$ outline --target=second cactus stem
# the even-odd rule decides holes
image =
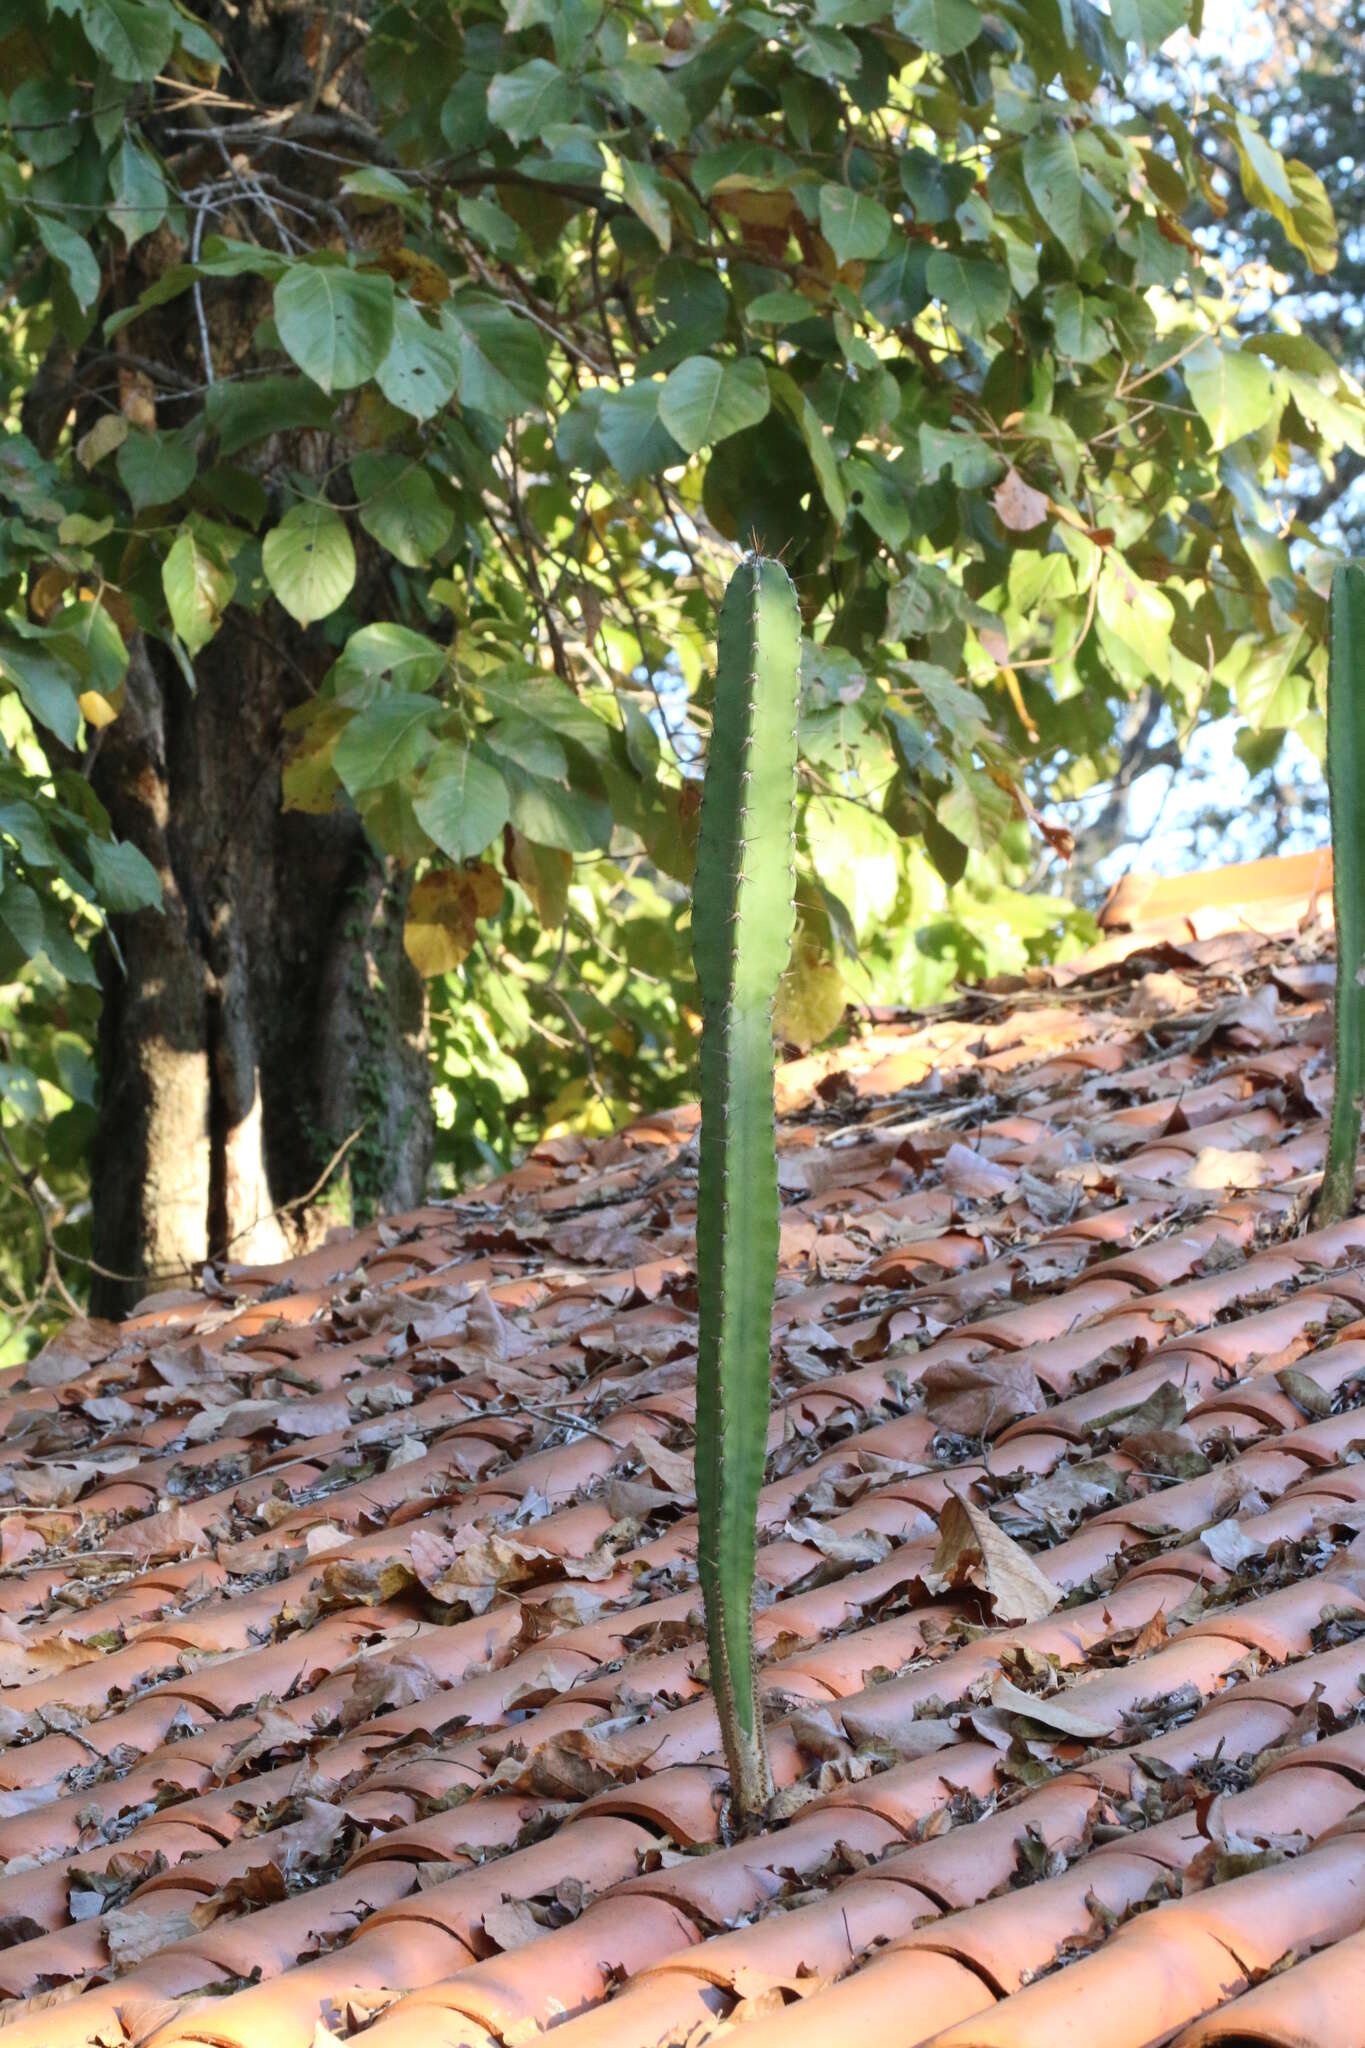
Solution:
[[[1336,1060],[1333,1110],[1324,1179],[1313,1213],[1318,1228],[1341,1220],[1352,1212],[1365,1080],[1365,840],[1365,566],[1353,562],[1335,570],[1330,603],[1330,665],[1327,714],[1327,765],[1333,856],[1334,913],[1337,957],[1335,1018]]]
[[[800,672],[800,618],[795,591],[779,562],[751,555],[735,570],[720,613],[713,728],[704,785],[693,906],[693,952],[702,1001],[701,1112],[697,1244],[700,1311],[696,1465],[700,1579],[704,1596],[709,1664],[736,1810],[744,1819],[761,1815],[773,1794],[758,1697],[753,1628],[757,1506],[764,1473],[770,1401],[770,1328],[778,1262],[779,1218],[774,1101],[773,1002],[790,953],[793,927],[793,821]]]

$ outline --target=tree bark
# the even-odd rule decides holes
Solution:
[[[316,1242],[341,1215],[411,1207],[421,1200],[432,1149],[423,987],[402,949],[402,884],[374,854],[356,817],[286,814],[281,807],[282,716],[303,693],[285,658],[248,627],[224,632],[199,658],[194,694],[162,649],[135,649],[122,714],[105,732],[91,778],[120,835],[137,844],[161,873],[166,907],[115,920],[104,956],[100,1126],[92,1165],[97,1312],[117,1312],[148,1285],[173,1285],[204,1259],[270,1263]],[[339,1179],[316,1191],[330,1157],[352,1136]]]

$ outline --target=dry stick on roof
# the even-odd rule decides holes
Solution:
[[[1331,641],[1327,717],[1327,763],[1334,870],[1334,913],[1336,938],[1335,1089],[1325,1174],[1312,1219],[1318,1228],[1340,1221],[1352,1211],[1365,1082],[1365,879],[1365,613],[1365,565],[1353,563],[1338,568],[1333,578],[1330,612]]]
[[[693,906],[693,950],[703,1010],[697,1236],[699,1319],[696,1485],[699,1519],[699,1572],[704,1598],[710,1672],[736,1809],[744,1819],[762,1814],[773,1794],[757,1689],[752,1616],[758,1497],[764,1473],[770,1398],[770,1335],[779,1246],[772,1011],[779,980],[787,965],[794,926],[793,823],[800,660],[800,617],[795,591],[779,562],[748,555],[733,575],[720,613],[714,722],[704,785]]]

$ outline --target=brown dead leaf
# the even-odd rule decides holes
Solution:
[[[1314,1419],[1324,1419],[1332,1413],[1332,1396],[1311,1375],[1298,1368],[1290,1366],[1277,1371],[1276,1378],[1281,1390],[1305,1413]]]
[[[1061,1693],[1045,1698],[1029,1693],[1003,1677],[997,1677],[992,1684],[990,1694],[992,1705],[1002,1713],[1020,1714],[1058,1733],[1089,1740],[1101,1738],[1111,1732],[1108,1723],[1099,1717],[1085,1714],[1083,1706],[1069,1707],[1065,1704],[1067,1694]]]
[[[482,1918],[483,1931],[496,1949],[503,1952],[515,1950],[539,1939],[546,1930],[525,1900],[508,1898],[485,1912]]]
[[[183,1506],[178,1505],[119,1527],[109,1540],[108,1548],[148,1563],[161,1562],[209,1551],[212,1546],[198,1524]]]
[[[1248,1189],[1259,1187],[1266,1180],[1267,1162],[1263,1155],[1250,1150],[1226,1150],[1216,1147],[1203,1147],[1186,1173],[1180,1177],[1180,1184],[1191,1189],[1209,1190]]]
[[[961,1197],[980,1200],[1011,1196],[1018,1191],[1018,1174],[955,1140],[942,1157],[940,1184],[948,1192]]]
[[[856,1745],[889,1751],[902,1761],[912,1761],[953,1745],[959,1739],[949,1720],[933,1716],[905,1719],[904,1710],[881,1706],[873,1692],[865,1696],[862,1705],[846,1704],[840,1708],[840,1715],[846,1734]]]
[[[1231,1517],[1206,1527],[1202,1532],[1200,1540],[1214,1561],[1226,1570],[1234,1571],[1249,1558],[1262,1555],[1265,1549],[1264,1543],[1250,1535],[1236,1518]]]
[[[104,1654],[102,1649],[62,1632],[33,1641],[0,1640],[0,1685],[8,1687],[59,1674],[92,1661]]]
[[[162,1949],[199,1931],[201,1924],[195,1919],[195,1909],[168,1910],[164,1905],[117,1908],[105,1915],[100,1923],[111,1962],[119,1969],[131,1968],[147,1960]]]
[[[964,1496],[950,1491],[940,1516],[940,1540],[932,1562],[923,1579],[927,1589],[937,1594],[969,1583],[984,1593],[996,1619],[1007,1622],[1030,1622],[1044,1619],[1059,1603],[1063,1595],[1022,1547],[997,1527],[988,1514]]]
[[[1001,524],[1011,531],[1029,531],[1041,523],[1049,510],[1049,498],[1028,484],[1011,466],[993,494],[993,504]]]
[[[1095,1435],[1120,1426],[1128,1432],[1138,1433],[1153,1430],[1169,1431],[1178,1428],[1184,1421],[1188,1411],[1184,1393],[1171,1381],[1165,1381],[1142,1402],[1129,1408],[1118,1408],[1084,1425],[1090,1434]]]
[[[643,1431],[634,1433],[629,1443],[647,1470],[662,1482],[663,1486],[678,1498],[689,1500],[693,1497],[694,1479],[694,1460],[692,1455],[673,1451]]]
[[[785,1526],[786,1534],[795,1542],[811,1545],[832,1562],[850,1566],[857,1566],[881,1563],[894,1547],[891,1537],[882,1531],[871,1530],[840,1532],[810,1517],[789,1519]]]
[[[250,1866],[208,1897],[200,1900],[189,1911],[195,1928],[202,1930],[221,1918],[229,1917],[283,1901],[288,1894],[282,1871],[273,1859]]]
[[[937,1428],[972,1437],[991,1437],[1020,1417],[1041,1412],[1047,1404],[1042,1387],[1031,1367],[1021,1358],[1004,1357],[971,1364],[947,1362],[927,1366],[921,1378],[927,1415]]]
[[[341,1709],[341,1725],[344,1730],[366,1723],[384,1712],[419,1702],[442,1689],[440,1680],[416,1650],[403,1650],[388,1658],[373,1657],[362,1660],[356,1667],[351,1695]]]

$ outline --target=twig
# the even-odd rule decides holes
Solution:
[[[212,387],[215,380],[210,341],[201,280],[196,277],[192,289],[206,383]],[[191,261],[198,264],[205,219],[209,203],[205,198],[196,210],[191,246]]]

